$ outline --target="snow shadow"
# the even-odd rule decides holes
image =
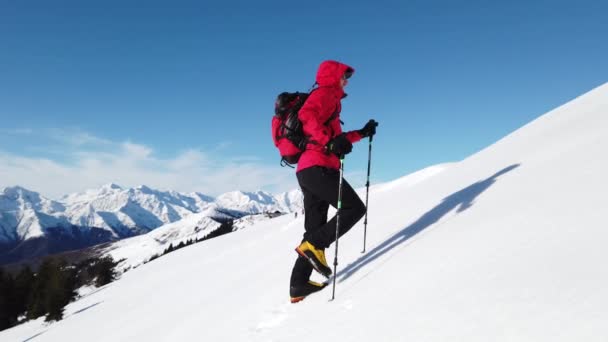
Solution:
[[[102,301],[91,305],[79,310],[74,312],[71,316],[76,315],[88,310],[104,302]]]
[[[496,182],[497,178],[519,167],[522,164],[514,164],[503,169],[484,180],[475,183],[443,199],[441,203],[423,215],[417,220],[372,249],[342,270],[337,273],[338,281],[341,282],[347,279],[363,267],[372,262],[384,254],[403,243],[440,220],[444,216],[453,210],[457,208],[457,213],[463,212],[471,207],[478,196],[485,191]]]
[[[21,342],[26,342],[31,341],[41,335],[45,333],[47,331],[43,331],[24,340]]]

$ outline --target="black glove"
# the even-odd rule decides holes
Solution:
[[[377,123],[374,119],[368,121],[368,122],[362,129],[358,130],[358,132],[361,136],[363,138],[372,136],[376,134],[376,128],[378,125],[378,121]]]
[[[352,144],[347,138],[344,133],[337,136],[330,141],[326,146],[327,150],[332,153],[338,156],[344,155],[350,153],[352,150]]]

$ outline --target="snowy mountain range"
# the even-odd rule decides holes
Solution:
[[[1,341],[80,341],[85,333],[88,341],[189,341],[202,340],[225,341],[465,341],[469,342],[504,341],[605,341],[608,334],[608,273],[603,265],[608,255],[608,231],[605,227],[608,159],[603,157],[608,145],[608,83],[550,112],[463,161],[434,166],[396,180],[370,186],[366,252],[362,253],[363,221],[340,238],[335,300],[330,301],[331,286],[297,304],[289,304],[289,274],[297,256],[293,249],[302,239],[304,218],[287,215],[257,223],[229,235],[186,247],[124,274],[121,279],[68,305],[62,322],[46,324],[43,318],[0,332]],[[327,261],[334,260],[334,244],[326,250]],[[137,254],[143,245],[132,245],[130,253]],[[359,196],[365,196],[365,189],[358,189]],[[322,280],[315,272],[312,280]],[[39,205],[52,208],[52,202]]]
[[[301,210],[302,205],[301,192],[297,190],[277,195],[261,191],[252,193],[237,191],[227,193],[215,198],[199,193],[181,193],[173,191],[158,191],[145,186],[124,189],[116,184],[107,184],[98,189],[67,195],[58,200],[48,199],[35,192],[17,186],[3,189],[0,193],[0,264],[19,260],[23,258],[59,252],[66,250],[85,247],[104,242],[118,240],[147,233],[164,225],[179,221],[199,212],[204,216],[220,221],[266,212],[288,212]]]

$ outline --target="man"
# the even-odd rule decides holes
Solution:
[[[342,132],[340,119],[341,99],[347,96],[343,90],[355,69],[336,61],[323,61],[319,67],[316,78],[318,88],[314,89],[298,113],[303,126],[303,132],[307,139],[307,145],[299,160],[296,175],[304,197],[305,229],[304,238],[296,250],[299,255],[293,268],[290,283],[291,303],[299,302],[311,293],[321,290],[327,285],[309,281],[313,268],[327,278],[331,276],[332,271],[327,263],[324,251],[336,238],[336,216],[327,222],[329,204],[337,208],[340,176],[340,157],[352,151],[352,143],[375,134],[377,123],[372,119],[362,129],[345,133]],[[339,237],[345,233],[365,215],[366,207],[347,181],[343,179],[340,218]]]

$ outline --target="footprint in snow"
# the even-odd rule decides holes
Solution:
[[[259,332],[263,332],[274,328],[282,324],[283,321],[287,318],[288,314],[288,307],[290,306],[284,304],[277,308],[268,311],[264,316],[264,317],[254,330],[259,333]]]

